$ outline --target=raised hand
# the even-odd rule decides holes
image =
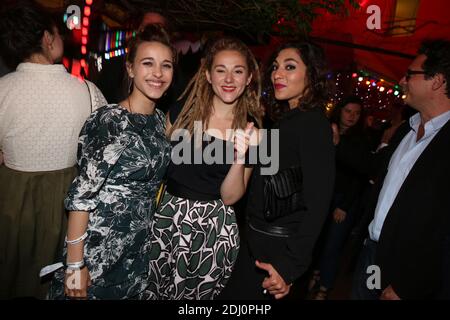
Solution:
[[[245,131],[240,129],[236,130],[234,138],[235,159],[237,164],[244,164],[245,162],[245,155],[248,149],[250,140],[251,131],[253,130],[254,124],[253,122],[248,122]]]

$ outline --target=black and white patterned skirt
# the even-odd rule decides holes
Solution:
[[[159,209],[155,214],[151,232],[152,236],[150,258],[150,278],[149,295],[150,299],[167,299],[174,300],[185,299],[189,300],[214,299],[224,287],[231,275],[239,251],[239,234],[234,209],[230,206],[225,205],[222,200],[204,201],[194,201],[173,196],[166,192]]]

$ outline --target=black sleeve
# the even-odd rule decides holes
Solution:
[[[287,239],[288,255],[284,255],[272,263],[286,282],[291,283],[305,272],[309,267],[314,246],[329,211],[329,207],[334,187],[335,171],[335,153],[332,138],[332,131],[329,123],[325,116],[317,112],[305,112],[304,117],[299,125],[300,135],[300,142],[299,147],[303,177],[303,183],[304,197],[307,209],[299,214],[303,214],[302,221],[296,234]],[[299,142],[293,141],[294,144]]]
[[[353,178],[347,185],[347,187],[340,202],[336,205],[336,207],[341,209],[346,212],[350,211],[349,210],[359,198],[361,195],[363,186],[361,182],[358,178]]]
[[[350,137],[342,136],[339,143],[336,147],[336,162],[341,166],[345,167],[349,170],[355,172],[355,174],[364,175],[368,175],[370,172],[372,167],[372,163],[374,160],[373,155],[370,151],[369,147],[368,142],[361,137]]]
[[[345,189],[340,191],[343,196],[337,204],[337,207],[347,212],[352,205],[357,201],[361,194],[364,181],[368,181],[369,174],[371,170],[373,158],[374,156],[371,152],[367,141],[361,136],[355,135],[353,136],[342,136],[340,142],[336,147],[336,160],[337,170],[342,170],[343,174],[339,175],[340,179],[345,179]],[[338,186],[341,181],[337,181]]]
[[[388,146],[383,148],[373,155],[373,158],[370,164],[371,166],[371,177],[376,181],[380,179],[384,179],[386,172],[390,159],[398,146],[404,137],[411,129],[409,122],[405,122],[397,129],[390,141]]]

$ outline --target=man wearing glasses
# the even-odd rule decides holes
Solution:
[[[449,298],[450,248],[450,90],[450,41],[440,40],[424,43],[400,83],[406,96],[405,103],[419,111],[400,127],[386,149],[387,156],[383,167],[384,171],[377,183],[368,209],[375,215],[369,226],[369,236],[361,253],[354,276],[352,298],[357,299],[383,299],[387,300]]]

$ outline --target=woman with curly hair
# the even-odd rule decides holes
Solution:
[[[224,38],[216,41],[208,48],[199,70],[185,92],[186,100],[182,109],[172,108],[169,112],[167,127],[173,145],[172,160],[168,170],[167,190],[152,225],[151,262],[151,282],[150,291],[153,299],[212,299],[218,295],[230,276],[239,248],[239,235],[233,205],[244,195],[252,169],[245,165],[245,156],[250,143],[257,144],[257,130],[254,125],[261,126],[262,111],[259,104],[260,86],[259,68],[252,53],[241,41],[231,38]],[[176,140],[184,132],[187,142]]]
[[[272,175],[264,175],[263,166],[258,166],[255,170],[249,189],[247,208],[247,216],[246,241],[242,241],[242,246],[233,275],[221,298],[228,299],[267,299],[271,297],[279,299],[287,295],[293,282],[307,270],[310,263],[313,248],[327,214],[334,183],[334,150],[330,125],[322,110],[327,100],[327,86],[324,53],[318,46],[308,42],[284,44],[277,50],[271,60],[267,78],[266,103],[270,114],[275,123],[272,128],[270,144],[279,144],[279,153],[271,157],[279,156],[279,171]]]

